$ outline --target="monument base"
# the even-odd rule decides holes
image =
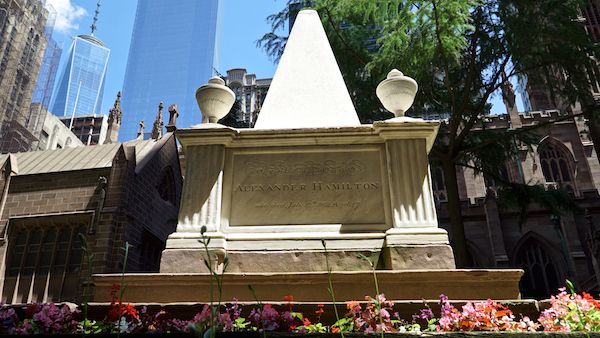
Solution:
[[[377,271],[379,290],[392,300],[407,300],[438,299],[440,292],[455,300],[484,300],[490,298],[498,300],[520,299],[518,283],[524,271],[516,269],[504,270],[433,270]],[[283,301],[285,295],[293,295],[296,302],[325,302],[331,299],[328,290],[328,274],[324,272],[306,273],[226,273],[223,278],[223,290],[222,299],[226,302],[235,299],[241,302],[252,302],[258,298],[262,303]],[[210,276],[206,274],[126,274],[123,281],[128,286],[123,301],[135,303],[210,302]],[[366,295],[374,296],[375,292],[373,273],[369,271],[357,272],[336,272],[331,273],[336,299],[340,302],[355,300],[363,300]],[[110,302],[112,285],[122,283],[120,274],[94,275],[95,295],[94,302]],[[247,287],[252,285],[255,295]]]
[[[333,271],[371,271],[371,263],[363,258],[368,258],[380,270],[415,270],[454,269],[455,265],[452,249],[448,244],[446,232],[436,228],[427,231],[398,233],[344,234],[332,234],[325,237],[328,239],[310,238],[310,233],[296,234],[277,234],[278,239],[271,234],[248,234],[233,236],[225,236],[221,234],[212,234],[208,249],[212,256],[213,267],[214,271],[221,271],[225,254],[228,260],[227,273],[245,273],[326,272],[329,268]],[[171,238],[162,254],[160,273],[207,273],[208,270],[204,262],[207,257],[206,250],[197,239],[193,241],[188,234],[187,238]],[[327,247],[327,252],[323,246],[324,241]]]

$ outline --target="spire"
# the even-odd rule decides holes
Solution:
[[[327,127],[358,126],[360,122],[318,14],[315,10],[302,10],[298,14],[260,113],[254,128],[269,129],[302,128]]]
[[[161,101],[159,104],[156,118],[153,124],[153,128],[151,134],[151,138],[157,140],[162,137],[163,131],[164,122],[163,121],[163,113],[164,103]]]
[[[118,135],[120,127],[122,116],[121,105],[120,107],[121,92],[119,91],[113,106],[109,111],[108,122],[108,129],[105,141],[104,142],[105,144],[110,143],[118,143]]]
[[[502,72],[502,81],[501,90],[503,101],[505,105],[509,118],[512,128],[520,128],[522,125],[519,114],[518,109],[516,105],[516,97],[514,89],[512,84],[507,76],[505,72]]]
[[[97,24],[99,13],[100,15],[101,0],[98,0],[97,3],[94,18],[93,16],[93,21],[91,27],[90,25],[91,31],[91,35],[94,36],[95,30],[96,32],[97,28],[96,22]]]

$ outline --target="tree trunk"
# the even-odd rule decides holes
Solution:
[[[453,248],[457,268],[464,268],[468,263],[468,256],[461,206],[457,180],[457,174],[456,167],[453,161],[442,160],[441,162],[443,171],[447,196],[447,207],[451,225],[451,233],[452,237],[451,244]]]

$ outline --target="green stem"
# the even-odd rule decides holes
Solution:
[[[381,338],[384,338],[384,330],[383,319],[381,313],[381,304],[379,298],[380,291],[379,293],[378,279],[376,273],[376,268],[374,264],[370,261],[372,269],[375,287],[376,293],[376,304],[379,315],[379,319],[381,328]]]
[[[214,273],[213,264],[208,246],[209,243],[207,239],[204,234],[205,229],[204,226],[202,231],[201,229],[201,234],[202,238],[201,243],[203,244],[207,258],[207,267],[209,270],[210,277],[209,282],[209,298],[211,311],[210,322],[210,336],[213,338],[216,336],[215,320],[216,314],[216,309],[213,302],[214,298],[214,282],[213,278],[215,278]]]
[[[264,329],[262,319],[263,309],[263,305],[258,298],[252,285],[247,284],[249,285],[247,285],[253,297],[257,303],[259,307],[260,312],[259,321],[260,328],[262,329],[263,333],[263,338],[266,338],[266,332]]]
[[[127,263],[128,259],[128,255],[129,249],[131,245],[126,241],[125,243],[124,250],[125,251],[122,270],[121,275],[120,285],[119,300],[119,307],[122,303],[122,301],[124,294],[126,286],[124,281]],[[120,328],[121,317],[119,317],[117,325],[117,337],[120,338],[121,331]]]
[[[331,268],[329,264],[328,256],[328,252],[326,247],[326,243],[324,239],[322,239],[322,244],[324,248],[325,256],[326,266],[328,273],[328,278],[329,288],[328,290],[332,299],[332,302],[336,318],[336,322],[339,322],[340,318],[338,313],[334,291],[332,281],[332,276],[331,272],[332,272]],[[344,338],[344,334],[341,328],[340,327],[340,332],[341,338]]]

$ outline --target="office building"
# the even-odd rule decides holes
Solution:
[[[74,38],[68,54],[68,59],[61,73],[51,110],[56,116],[71,116],[101,114],[103,94],[110,50],[102,41],[95,36],[97,17],[100,11],[96,10],[96,14],[90,35],[79,35]]]
[[[129,140],[136,136],[141,119],[147,122],[154,120],[157,104],[162,101],[167,105],[177,104],[181,113],[178,123],[180,127],[187,127],[201,122],[201,116],[195,98],[195,89],[206,83],[213,74],[213,69],[218,67],[218,31],[221,0],[177,0],[154,0],[152,1],[138,1],[137,11],[133,31],[123,89],[122,108],[128,113],[123,116],[123,122],[119,136],[121,140]]]
[[[85,145],[93,145],[104,144],[108,128],[108,119],[106,115],[100,114],[93,114],[89,115],[69,116],[59,116],[59,118],[68,129]]]
[[[31,121],[31,101],[35,86],[35,82],[41,65],[47,41],[45,34],[47,20],[49,12],[41,0],[0,0],[0,152],[29,151],[38,138],[28,127]]]
[[[232,127],[241,128],[252,128],[259,113],[271,83],[272,78],[257,79],[255,74],[248,73],[246,69],[242,68],[228,69],[227,74],[224,78],[226,85],[232,89],[236,96],[236,102],[230,113],[224,119],[221,123]]]

